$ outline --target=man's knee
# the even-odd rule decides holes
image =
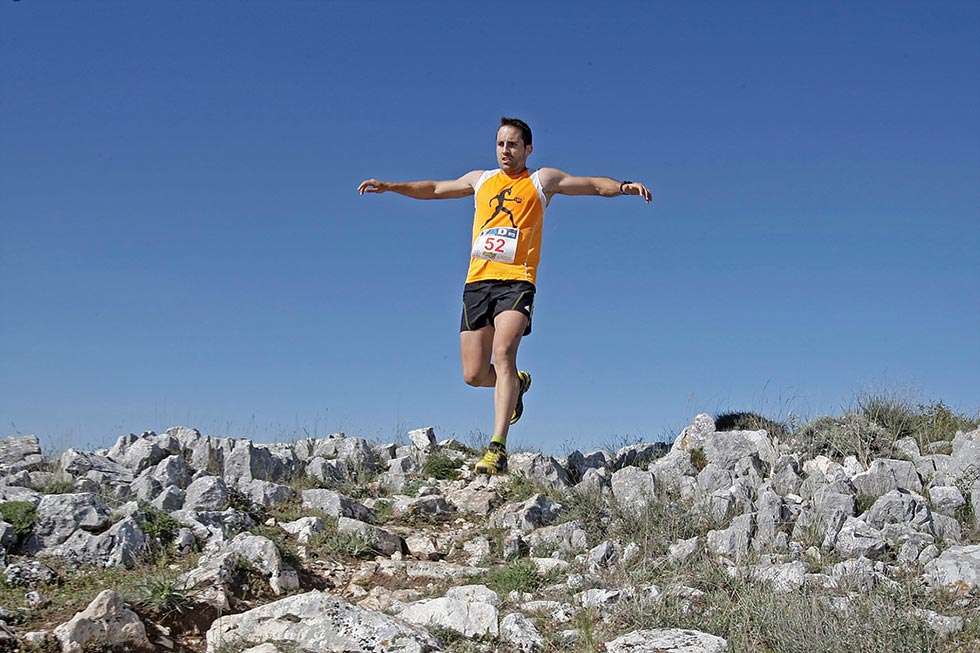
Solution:
[[[494,357],[494,361],[497,366],[503,366],[512,367],[516,365],[517,345],[512,343],[494,345],[493,353]]]
[[[482,387],[483,374],[478,370],[476,371],[464,370],[463,375],[464,382],[468,385],[474,387]]]

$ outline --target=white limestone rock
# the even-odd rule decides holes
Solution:
[[[544,640],[532,621],[521,613],[512,613],[505,616],[500,622],[499,629],[501,641],[508,644],[514,649],[523,653],[536,653],[544,649]]]
[[[81,653],[97,645],[109,645],[131,651],[152,651],[153,647],[147,637],[145,627],[136,614],[125,606],[119,594],[112,590],[107,589],[98,594],[86,609],[76,614],[71,620],[56,627],[53,632],[61,645],[63,653]]]
[[[668,628],[635,631],[606,643],[605,649],[607,653],[727,653],[729,649],[727,641],[722,638],[699,631],[686,629]]]
[[[428,653],[440,650],[439,644],[424,629],[375,611],[363,609],[344,600],[319,591],[310,592],[287,597],[240,614],[219,617],[207,632],[207,653],[217,653],[225,646],[238,646],[244,648],[272,641],[288,649],[340,653],[376,651],[390,653]]]
[[[973,591],[980,585],[980,544],[963,546],[954,546],[945,551],[937,558],[925,565],[925,579],[931,586],[942,587],[965,593]]]
[[[490,604],[478,601],[470,602],[448,597],[417,601],[406,606],[399,614],[399,618],[410,623],[426,626],[436,626],[453,630],[468,638],[483,637],[496,638],[499,633],[497,608]]]

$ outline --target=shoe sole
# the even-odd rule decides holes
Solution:
[[[529,374],[528,377],[527,385],[523,390],[519,392],[517,403],[515,407],[515,414],[511,419],[509,423],[512,425],[521,419],[523,412],[523,396],[530,390],[531,384],[531,378]]]

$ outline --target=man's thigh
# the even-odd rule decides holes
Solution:
[[[493,325],[488,325],[479,329],[460,332],[460,344],[461,360],[464,376],[481,375],[485,372],[489,371],[495,330]]]
[[[528,325],[528,317],[523,313],[517,310],[506,310],[497,314],[494,319],[494,330],[492,348],[495,361],[505,357],[511,360],[515,358],[522,337]]]

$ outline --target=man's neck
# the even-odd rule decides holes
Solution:
[[[510,177],[518,177],[524,174],[528,169],[525,165],[519,170],[514,172],[503,169],[500,170],[505,174]]]

